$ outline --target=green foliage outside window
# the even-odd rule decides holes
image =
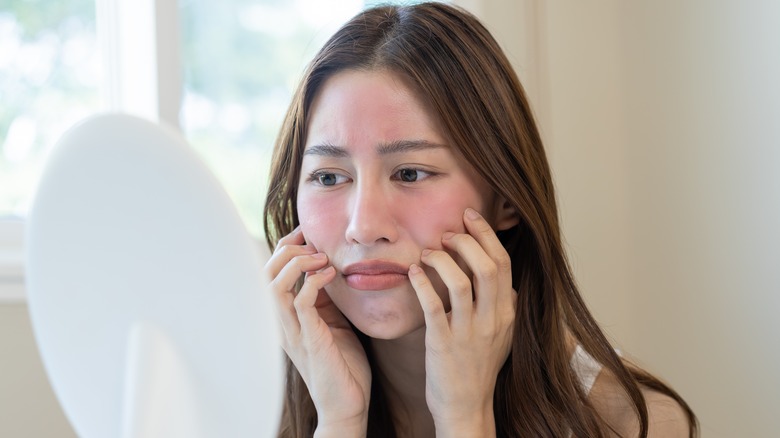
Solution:
[[[0,217],[24,214],[41,170],[43,160],[47,151],[67,128],[80,119],[97,110],[100,106],[99,87],[100,68],[95,38],[95,0],[62,0],[58,1],[24,0],[4,0],[0,7]]]

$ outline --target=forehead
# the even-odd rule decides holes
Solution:
[[[347,70],[338,73],[327,79],[312,102],[308,124],[306,146],[325,144],[332,144],[344,147],[356,146],[368,143],[377,144],[387,144],[403,140],[426,141],[432,143],[445,144],[445,137],[433,114],[412,89],[399,75],[385,70]]]

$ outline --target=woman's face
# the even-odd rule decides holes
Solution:
[[[349,70],[338,73],[327,80],[312,103],[298,191],[297,204],[299,219],[306,241],[327,255],[338,274],[325,289],[335,304],[358,329],[373,338],[394,339],[424,327],[424,319],[416,294],[406,276],[411,263],[420,264],[421,253],[425,248],[442,249],[441,235],[446,232],[464,233],[463,214],[467,207],[474,208],[490,221],[494,213],[495,195],[474,170],[454,153],[434,118],[400,77],[386,71],[361,71]],[[434,271],[426,269],[447,309],[449,301],[447,291]]]

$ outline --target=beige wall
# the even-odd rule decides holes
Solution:
[[[76,436],[64,416],[50,388],[34,340],[26,305],[22,303],[0,303],[0,436],[19,438],[70,438]],[[0,288],[11,286],[0,284]]]
[[[626,67],[627,152],[630,195],[629,209],[633,235],[634,352],[677,384],[699,410],[707,437],[780,436],[776,415],[780,406],[780,318],[780,227],[780,2],[712,2],[702,1],[633,3],[622,11],[623,55]]]
[[[704,437],[780,436],[776,415],[780,402],[780,318],[780,159],[780,2],[645,1],[631,2],[616,0],[546,2],[524,0],[524,10],[535,10],[536,42],[521,50],[532,54],[521,59],[538,63],[534,97],[556,179],[566,238],[575,270],[584,294],[601,323],[622,349],[674,385],[690,402],[700,418]]]

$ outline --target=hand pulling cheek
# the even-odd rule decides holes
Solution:
[[[467,208],[465,211],[465,217],[471,220],[477,220],[483,217],[475,210],[471,208]]]

